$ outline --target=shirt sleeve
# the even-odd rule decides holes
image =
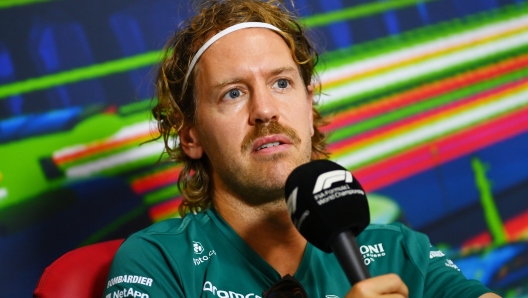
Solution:
[[[164,297],[185,297],[181,285],[181,281],[177,275],[178,269],[174,261],[162,248],[154,242],[139,236],[133,235],[124,242],[118,250],[113,260],[107,280],[103,295],[103,298],[110,298],[137,297],[141,298]]]
[[[401,224],[401,230],[404,235],[406,244],[405,244],[407,252],[415,265],[422,273],[424,279],[423,294],[423,298],[449,298],[453,297],[462,298],[477,298],[486,293],[492,292],[479,281],[475,280],[468,280],[459,269],[454,262],[447,258],[443,252],[431,244],[429,238],[424,234],[410,229]]]
[[[493,292],[483,285],[480,281],[467,279],[456,265],[456,264],[446,257],[444,253],[436,247],[430,245],[429,258],[429,262],[425,284],[424,297],[449,297],[472,298],[476,298],[486,293]]]

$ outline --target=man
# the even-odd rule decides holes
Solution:
[[[178,182],[184,198],[180,211],[183,218],[163,221],[129,237],[115,256],[103,297],[284,297],[421,297],[498,297],[476,281],[468,281],[439,251],[430,247],[427,237],[397,224],[370,227],[360,235],[358,242],[375,250],[369,261],[369,269],[374,277],[355,284],[352,288],[335,257],[312,246],[296,230],[288,214],[284,196],[285,181],[294,168],[311,160],[325,157],[325,135],[318,129],[325,121],[314,107],[314,93],[317,87],[313,71],[318,57],[295,18],[272,1],[266,2],[232,0],[211,2],[205,5],[201,12],[173,37],[169,43],[157,80],[159,102],[154,111],[168,154],[183,166]]]

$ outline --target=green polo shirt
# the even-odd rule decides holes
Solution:
[[[132,235],[122,244],[113,260],[103,298],[139,297],[143,298],[182,297],[256,298],[262,296],[262,292],[282,278],[277,272],[239,237],[213,208],[195,215],[190,213],[183,219],[171,219],[160,222]],[[429,240],[425,235],[411,230],[398,223],[387,225],[371,225],[361,233],[357,240],[365,262],[372,276],[393,273],[398,274],[408,286],[411,297],[477,297],[491,291],[477,281],[466,279],[452,262],[446,258],[442,252],[430,245]],[[343,298],[351,286],[334,255],[326,253],[308,244],[300,264],[294,276],[303,286],[310,297]]]

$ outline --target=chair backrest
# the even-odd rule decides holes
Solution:
[[[89,245],[75,249],[65,254],[48,266],[41,277],[33,294],[33,298],[55,298],[72,297],[83,298],[102,297],[103,292],[112,260],[117,250],[124,239],[118,239]]]

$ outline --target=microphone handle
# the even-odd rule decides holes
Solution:
[[[332,243],[331,247],[338,261],[341,265],[348,279],[352,285],[359,281],[370,278],[370,273],[365,264],[355,237],[351,231],[346,231],[339,233]]]

